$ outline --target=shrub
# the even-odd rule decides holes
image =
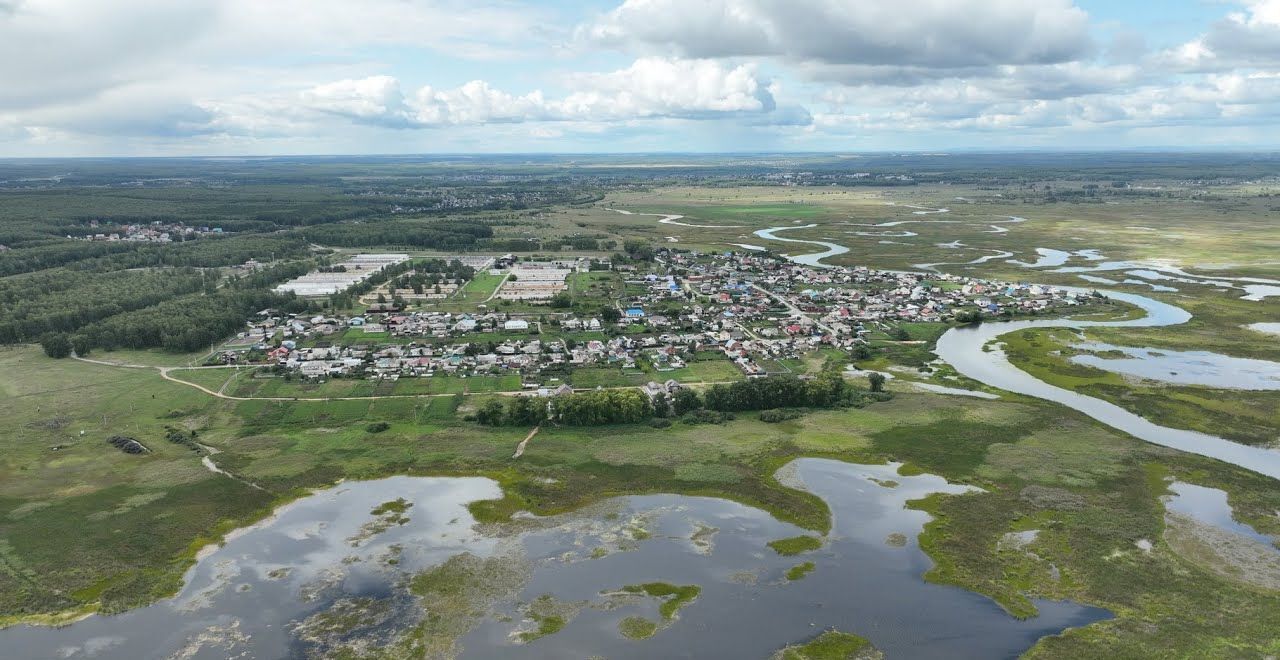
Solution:
[[[771,409],[759,412],[759,418],[762,422],[771,423],[777,423],[798,418],[801,414],[799,411],[786,409]]]

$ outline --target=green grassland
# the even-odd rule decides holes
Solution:
[[[1249,472],[1137,442],[1060,408],[1036,402],[980,401],[907,392],[864,409],[821,411],[773,425],[745,416],[721,426],[677,424],[667,430],[620,426],[609,430],[545,427],[520,460],[510,458],[525,429],[489,429],[458,421],[458,397],[327,402],[289,401],[223,401],[160,378],[154,371],[49,360],[30,348],[0,353],[7,380],[0,412],[24,432],[6,435],[0,475],[1,592],[6,617],[32,617],[96,609],[115,612],[173,591],[194,550],[226,530],[262,517],[271,506],[341,478],[371,478],[389,474],[484,474],[504,485],[504,498],[472,507],[481,520],[500,520],[516,510],[555,513],[620,493],[673,492],[726,497],[766,509],[781,518],[824,534],[830,522],[820,499],[779,485],[771,474],[794,456],[815,455],[858,461],[897,460],[984,489],[981,493],[928,499],[917,505],[936,514],[921,542],[937,563],[929,578],[989,594],[1016,615],[1031,614],[1030,596],[1067,597],[1111,608],[1119,618],[1043,641],[1034,652],[1067,656],[1232,648],[1264,652],[1280,619],[1280,597],[1236,584],[1181,558],[1161,542],[1163,477],[1170,476],[1228,490],[1238,516],[1262,530],[1280,531],[1272,512],[1280,503],[1271,481]],[[167,424],[197,429],[220,467],[262,487],[262,491],[203,469],[198,454],[162,439]],[[1034,558],[996,549],[1004,532],[1040,528]],[[107,434],[124,432],[141,439],[154,453],[139,456],[123,454],[102,441]],[[390,424],[382,434],[365,431],[368,420]],[[1156,545],[1149,555],[1133,547],[1143,537]],[[1050,562],[1060,570],[1056,580],[1046,568]]]
[[[682,213],[694,224],[738,226],[693,228],[658,225],[652,217],[624,216],[634,232],[663,234],[678,230],[682,245],[726,250],[731,242],[747,242],[798,255],[823,249],[816,246],[769,243],[750,234],[763,227],[816,223],[818,227],[787,232],[788,238],[836,241],[851,251],[830,259],[831,263],[900,269],[926,263],[951,274],[1075,286],[1093,286],[1072,274],[1025,268],[996,258],[977,265],[964,263],[999,252],[1013,252],[1012,260],[1035,261],[1037,247],[1065,250],[1099,249],[1108,260],[1159,260],[1204,275],[1280,278],[1280,232],[1276,232],[1277,212],[1273,199],[1248,186],[1222,187],[1207,197],[1173,182],[1161,181],[1148,184],[1162,193],[1053,203],[1043,190],[1012,183],[999,186],[921,186],[881,189],[833,189],[761,187],[729,187],[712,190],[678,187],[612,194],[600,204],[639,211]],[[1015,353],[1015,362],[1052,382],[1081,387],[1082,391],[1120,404],[1160,424],[1210,432],[1254,444],[1273,444],[1277,438],[1275,393],[1216,393],[1207,388],[1141,387],[1100,372],[1084,382],[1067,378],[1083,369]],[[1242,292],[1177,282],[1178,293],[1154,292],[1147,286],[1119,284],[1107,287],[1146,295],[1188,309],[1194,317],[1185,324],[1156,328],[1101,328],[1088,331],[1090,338],[1119,345],[1186,350],[1207,350],[1239,357],[1280,360],[1280,344],[1245,328],[1250,323],[1280,319],[1280,299],[1241,300]],[[895,342],[877,332],[871,338],[877,357],[859,366],[880,370],[891,364],[918,368],[933,359],[930,343],[946,326],[920,327],[904,323],[918,344]],[[1080,181],[1050,181],[1058,191],[1081,190]],[[916,236],[861,236],[850,232],[895,232],[911,230]],[[913,206],[950,209],[946,214],[916,215]],[[881,228],[866,225],[904,221],[910,223]],[[960,249],[940,247],[957,239],[965,246]],[[1123,271],[1099,274],[1124,280]],[[1027,218],[1025,222],[1002,222],[1011,217]],[[1078,258],[1067,265],[1091,264]]]
[[[829,630],[810,641],[800,645],[789,646],[776,653],[773,660],[870,660],[884,656],[874,648],[868,640],[858,635]]]
[[[821,499],[779,484],[772,475],[795,456],[817,456],[860,462],[901,461],[904,473],[929,472],[982,489],[960,496],[933,496],[910,505],[933,514],[919,542],[935,563],[925,579],[984,593],[1015,616],[1034,616],[1033,597],[1066,598],[1110,609],[1116,618],[1042,640],[1028,654],[1034,657],[1260,657],[1280,654],[1280,594],[1234,580],[1165,543],[1162,497],[1171,478],[1224,489],[1238,518],[1265,533],[1280,534],[1280,495],[1274,481],[1239,468],[1143,443],[1055,405],[1012,395],[993,401],[911,392],[891,382],[896,398],[860,409],[815,411],[772,425],[746,414],[721,425],[623,426],[603,430],[545,426],[519,460],[510,455],[529,429],[481,427],[461,420],[491,393],[520,389],[520,376],[307,382],[258,377],[249,369],[175,369],[172,377],[252,401],[223,400],[162,378],[158,370],[46,359],[35,346],[0,347],[0,566],[0,623],[61,620],[89,611],[117,612],[172,594],[200,548],[233,529],[263,518],[273,507],[337,481],[395,475],[488,475],[503,485],[504,498],[472,506],[480,521],[500,521],[521,510],[550,515],[616,495],[664,492],[723,497],[759,507],[822,536],[832,523]],[[1180,191],[1079,203],[1058,201],[1012,177],[1008,183],[887,188],[643,186],[609,194],[600,202],[548,208],[498,231],[499,237],[578,235],[718,251],[740,241],[803,254],[806,245],[768,243],[751,232],[768,227],[817,223],[787,237],[835,240],[852,248],[833,262],[899,268],[927,262],[958,274],[1081,286],[1075,275],[1026,269],[997,258],[978,265],[961,263],[1001,250],[1032,260],[1035,248],[1100,249],[1110,259],[1166,259],[1199,273],[1222,267],[1231,276],[1280,277],[1275,202],[1246,187],[1217,189],[1211,198]],[[1218,395],[1200,388],[1148,387],[1073,366],[1052,354],[1061,344],[1050,331],[1007,338],[1014,361],[1043,379],[1117,402],[1155,421],[1260,442],[1276,436],[1275,393]],[[1090,330],[1090,338],[1121,345],[1210,350],[1237,356],[1280,360],[1280,346],[1241,327],[1250,322],[1280,320],[1280,303],[1239,301],[1240,292],[1180,284],[1177,294],[1120,286],[1187,308],[1196,318],[1180,327]],[[141,189],[79,195],[23,193],[19,210],[25,218],[110,213],[171,214],[218,210],[223,194],[201,189],[177,192]],[[576,387],[635,385],[651,380],[718,382],[742,377],[731,363],[721,359],[693,362],[681,370],[578,369],[566,379]],[[930,344],[946,326],[905,324],[913,343],[872,336],[878,354],[864,368],[917,367],[931,360]],[[569,279],[574,312],[591,313],[628,290],[621,276],[592,272]],[[439,607],[472,606],[471,595],[453,590],[447,569],[472,572],[483,560],[462,558],[414,584],[415,593]],[[202,355],[136,351],[94,352],[93,358],[154,368],[199,365]],[[825,634],[783,657],[847,657],[868,651],[857,637]],[[492,294],[501,278],[482,273],[454,297],[427,307],[468,312]],[[234,216],[277,210],[279,187],[248,187]],[[333,203],[332,191],[306,187],[287,200],[290,214]],[[170,426],[196,431],[211,456],[164,439]],[[684,227],[607,209],[686,214],[686,223],[726,227]],[[813,373],[831,354],[778,361],[779,370]],[[110,435],[134,436],[151,451],[127,455],[105,442]],[[1017,551],[1000,545],[1006,532],[1040,530],[1032,545]],[[457,635],[423,628],[415,639],[421,650]],[[949,214],[915,215],[907,204],[952,209]],[[1027,217],[1001,233],[990,230],[1004,216]],[[917,236],[860,236],[850,232],[911,231]],[[377,338],[354,332],[338,341],[361,343]],[[880,228],[859,225],[905,220],[923,222]],[[1055,190],[1079,189],[1080,181],[1053,181]],[[235,478],[205,469],[204,457]],[[387,422],[383,432],[369,432],[370,422]],[[535,310],[518,302],[507,311]],[[958,239],[964,248],[938,247]]]

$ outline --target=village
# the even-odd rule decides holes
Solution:
[[[168,243],[196,238],[206,235],[220,236],[224,234],[223,229],[219,227],[199,226],[188,226],[181,223],[169,223],[158,221],[147,223],[101,226],[98,220],[92,219],[87,226],[92,232],[79,237],[68,236],[67,238],[78,238],[82,240],[104,242],[120,242]]]
[[[776,374],[777,365],[824,348],[853,353],[874,335],[910,340],[902,324],[976,322],[982,318],[1044,313],[1085,303],[1090,296],[1053,287],[990,281],[952,275],[874,270],[863,267],[818,269],[759,254],[664,251],[648,264],[607,264],[612,274],[625,282],[628,295],[582,313],[581,305],[561,310],[550,303],[566,293],[566,279],[589,268],[588,260],[535,262],[508,256],[470,260],[503,281],[491,295],[466,311],[432,309],[432,304],[458,296],[459,283],[450,283],[445,293],[411,302],[399,298],[368,304],[359,313],[286,316],[264,310],[219,358],[222,363],[254,364],[306,380],[340,377],[382,379],[520,375],[524,388],[542,391],[576,369],[606,367],[658,376],[713,358],[730,362],[743,378]],[[521,303],[522,309],[503,309],[511,301]]]

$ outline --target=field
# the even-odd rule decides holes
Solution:
[[[927,548],[939,563],[930,576],[987,593],[1015,613],[1029,612],[1024,593],[1069,597],[1113,608],[1120,618],[1042,643],[1056,653],[1178,648],[1177,644],[1254,644],[1261,627],[1275,625],[1276,599],[1237,586],[1181,559],[1158,542],[1150,556],[1132,548],[1137,538],[1160,539],[1164,475],[1228,489],[1238,514],[1262,530],[1280,527],[1268,512],[1280,505],[1267,479],[1120,437],[1067,411],[1034,402],[980,401],[902,392],[892,401],[857,410],[817,412],[781,424],[762,424],[747,413],[721,427],[678,424],[667,431],[622,426],[608,431],[545,428],[518,462],[509,458],[524,429],[488,430],[456,421],[454,397],[330,402],[220,401],[141,370],[49,360],[30,350],[10,350],[2,356],[11,380],[2,412],[26,431],[6,439],[3,487],[7,612],[32,614],[96,608],[114,611],[171,591],[195,548],[211,539],[210,534],[253,520],[275,503],[341,478],[368,478],[389,474],[489,474],[504,483],[506,499],[476,506],[477,513],[492,520],[522,508],[545,513],[572,508],[615,493],[672,492],[725,496],[761,507],[822,533],[828,522],[820,501],[774,483],[771,471],[793,456],[818,455],[861,461],[891,459],[984,488],[983,494],[929,500],[921,504],[940,515],[926,533]],[[203,469],[196,454],[162,439],[167,424],[196,428],[220,467],[262,487],[262,492]],[[995,550],[1002,533],[1057,519],[1035,547],[1039,561]],[[131,433],[154,451],[141,457],[122,453],[102,441],[104,434]],[[1030,485],[1057,495],[1057,504],[1027,497]],[[58,402],[56,414],[28,404],[34,398]],[[65,536],[95,539],[92,545],[66,547]],[[1063,578],[1049,581],[1043,562],[1054,562]],[[364,425],[381,419],[391,428],[373,435]],[[1217,612],[1233,613],[1225,626]]]
[[[1280,593],[1243,582],[1209,558],[1167,541],[1163,498],[1172,479],[1225,490],[1237,518],[1263,533],[1280,534],[1280,493],[1274,481],[1247,470],[1144,443],[1057,405],[1005,393],[986,399],[918,392],[909,380],[990,391],[933,361],[932,344],[949,323],[901,323],[906,340],[875,328],[866,360],[829,348],[765,363],[770,372],[812,375],[848,363],[893,374],[892,399],[858,408],[806,410],[775,424],[743,411],[718,424],[679,419],[665,429],[643,424],[595,428],[543,425],[519,459],[511,455],[530,428],[484,426],[468,420],[485,401],[522,388],[522,375],[306,381],[244,369],[199,368],[209,349],[93,348],[95,363],[46,357],[32,342],[12,341],[0,353],[0,623],[62,621],[90,611],[117,612],[173,594],[200,547],[265,516],[275,506],[339,481],[393,475],[487,475],[503,484],[504,498],[472,506],[481,522],[505,520],[518,511],[553,514],[626,493],[677,493],[735,499],[825,536],[832,525],[822,500],[778,483],[775,471],[796,456],[817,456],[861,462],[899,461],[904,474],[929,472],[982,490],[961,496],[934,496],[911,504],[934,515],[919,542],[935,563],[924,578],[982,593],[1016,617],[1034,616],[1033,598],[1071,599],[1109,609],[1115,618],[1038,641],[1031,657],[1265,657],[1280,654]],[[1207,166],[1197,158],[1158,169],[1143,159],[998,167],[975,155],[971,166],[940,167],[917,158],[870,158],[858,167],[921,173],[911,186],[762,185],[758,170],[697,161],[696,171],[656,169],[642,174],[610,169],[576,180],[565,163],[502,159],[489,166],[396,163],[316,164],[313,184],[280,183],[303,175],[285,165],[208,166],[208,175],[236,192],[204,187],[116,189],[154,166],[138,163],[93,171],[103,190],[26,190],[13,193],[3,213],[16,238],[34,241],[2,262],[14,275],[82,286],[77,273],[118,263],[60,238],[92,212],[106,219],[192,214],[248,233],[283,234],[298,251],[276,260],[300,267],[329,257],[308,247],[316,235],[332,237],[337,248],[433,252],[433,245],[409,244],[443,221],[492,229],[465,250],[552,256],[566,240],[589,246],[567,254],[613,258],[626,240],[656,247],[724,251],[741,242],[799,255],[819,248],[758,238],[756,230],[787,225],[787,238],[835,241],[851,248],[831,262],[899,269],[929,267],[947,273],[1082,286],[1077,274],[1008,263],[1036,259],[1035,249],[1098,250],[1109,260],[1149,259],[1223,277],[1280,278],[1275,186],[1237,182],[1270,176],[1251,161]],[[1005,337],[1012,361],[1046,381],[1116,402],[1154,421],[1265,445],[1277,439],[1277,393],[1155,386],[1068,363],[1070,336],[1052,329]],[[1133,283],[1114,286],[1184,307],[1195,317],[1178,327],[1090,329],[1087,338],[1119,345],[1205,351],[1280,361],[1280,344],[1242,326],[1280,319],[1280,297],[1242,301],[1240,290],[1179,282],[1175,293]],[[676,371],[659,371],[642,358],[635,369],[604,365],[547,374],[542,386],[631,387],[672,378],[699,387],[744,377],[721,353],[708,351]],[[570,276],[571,312],[592,315],[638,287],[617,271]],[[448,180],[450,193],[477,206],[390,218],[385,205],[413,203],[399,179]],[[493,294],[503,276],[480,273],[455,296],[427,308],[469,313]],[[827,633],[783,657],[861,649],[859,638]],[[336,345],[398,342],[396,338],[351,329],[331,338]],[[607,340],[614,333],[566,333],[546,322],[539,337]],[[21,261],[25,248],[60,255],[57,267]],[[133,437],[148,451],[130,455],[107,443],[111,436]],[[447,178],[460,171],[503,175],[473,186]],[[1035,541],[1018,549],[1002,543],[1007,534],[1035,529]],[[545,314],[549,307],[489,302],[488,309]],[[684,215],[686,227],[613,210]],[[802,163],[821,175],[847,166],[817,157]],[[248,254],[235,251],[211,268],[221,277]],[[307,313],[359,307],[337,298],[319,302]],[[197,447],[168,440],[174,429],[196,434]],[[528,333],[485,333],[482,341],[527,338]],[[1238,183],[1204,185],[1203,170]],[[524,201],[506,207],[490,202],[498,194]],[[46,222],[59,231],[29,237]],[[233,398],[213,397],[191,383]]]

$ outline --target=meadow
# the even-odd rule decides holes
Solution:
[[[1117,619],[1043,641],[1033,652],[1058,656],[1147,653],[1180,648],[1269,650],[1268,626],[1280,625],[1277,596],[1242,586],[1180,556],[1160,542],[1166,477],[1227,489],[1239,517],[1261,530],[1280,531],[1273,514],[1280,500],[1268,479],[1234,468],[1154,447],[1114,433],[1067,410],[1029,400],[974,400],[898,390],[894,399],[860,409],[815,411],[782,423],[764,424],[747,412],[722,425],[679,423],[665,430],[630,425],[607,430],[545,427],[519,460],[510,457],[526,429],[484,428],[458,419],[474,402],[467,396],[353,401],[224,401],[161,379],[155,371],[49,359],[28,348],[0,353],[0,367],[10,374],[0,411],[24,431],[6,436],[0,495],[0,531],[5,541],[0,582],[5,617],[38,620],[81,611],[119,611],[171,593],[197,549],[226,531],[258,519],[276,505],[340,479],[366,479],[392,474],[483,474],[501,481],[505,498],[473,506],[481,520],[500,521],[519,509],[553,514],[618,494],[668,492],[725,497],[760,507],[823,535],[830,527],[823,502],[775,482],[772,472],[795,456],[822,456],[861,462],[902,461],[904,473],[925,471],[981,487],[984,492],[917,503],[937,516],[921,541],[937,563],[928,578],[986,593],[1016,616],[1032,615],[1028,596],[1067,597],[1111,608]],[[163,439],[167,426],[195,429],[216,463],[237,479],[211,473],[201,465],[201,455]],[[1041,528],[1032,555],[999,549],[1005,532]],[[128,433],[153,451],[143,455],[124,454],[102,440],[114,433]],[[1150,554],[1133,546],[1140,538],[1154,541]],[[373,421],[386,421],[389,429],[370,432]]]
[[[472,506],[481,522],[505,521],[518,510],[550,515],[615,495],[662,492],[722,497],[756,506],[823,536],[832,530],[823,501],[775,480],[777,469],[799,455],[865,462],[899,461],[904,474],[927,472],[982,489],[965,495],[932,497],[911,504],[934,515],[919,542],[935,563],[924,578],[984,593],[1013,616],[1034,616],[1033,597],[1066,598],[1107,608],[1116,618],[1042,640],[1027,653],[1033,657],[1151,657],[1272,656],[1280,653],[1280,595],[1234,578],[1210,557],[1186,554],[1167,542],[1163,498],[1172,479],[1226,490],[1237,518],[1263,533],[1280,534],[1280,494],[1273,481],[1247,470],[1140,442],[1057,405],[1008,394],[992,400],[917,392],[907,379],[976,388],[933,361],[930,345],[946,324],[906,324],[911,342],[873,334],[874,357],[859,366],[890,371],[892,399],[862,408],[814,410],[771,424],[748,412],[719,424],[675,422],[670,426],[543,427],[518,460],[511,454],[530,429],[483,427],[464,419],[488,398],[522,387],[520,375],[300,382],[233,369],[192,369],[205,355],[151,350],[94,351],[92,357],[118,366],[46,358],[33,344],[0,346],[0,623],[62,621],[93,611],[118,612],[172,594],[200,548],[315,488],[395,474],[491,476],[503,485],[504,497]],[[720,163],[699,160],[695,171],[658,168],[641,176],[598,162],[591,176],[565,185],[560,175],[584,170],[537,158],[493,164],[400,163],[318,164],[301,187],[288,165],[209,165],[209,171],[238,190],[236,201],[194,178],[189,189],[109,188],[154,172],[154,165],[77,165],[107,192],[23,191],[5,211],[25,228],[48,218],[61,229],[94,213],[123,218],[198,214],[231,226],[273,230],[316,222],[383,221],[385,205],[421,202],[400,194],[400,177],[498,171],[520,183],[450,184],[452,193],[477,202],[474,212],[431,211],[404,222],[417,226],[456,216],[489,224],[497,241],[593,237],[602,247],[571,254],[607,256],[606,244],[638,239],[658,247],[727,251],[739,242],[802,255],[810,246],[767,242],[751,233],[768,227],[818,224],[785,236],[834,241],[852,248],[833,263],[891,268],[928,264],[947,273],[1059,284],[1084,284],[1073,275],[1008,264],[1006,259],[1035,260],[1035,249],[1099,250],[1109,259],[1154,259],[1229,276],[1280,277],[1275,191],[1265,186],[1186,183],[1206,170],[1196,158],[1152,172],[1144,160],[991,170],[975,155],[973,168],[947,168],[913,159],[870,159],[859,167],[924,168],[916,186],[765,186]],[[1014,362],[1043,379],[1115,401],[1161,423],[1213,431],[1260,444],[1276,434],[1274,392],[1243,395],[1204,388],[1151,387],[1066,363],[1061,338],[1048,331],[1007,339]],[[1116,344],[1210,350],[1236,356],[1280,360],[1280,346],[1242,325],[1280,319],[1280,299],[1241,301],[1240,292],[1180,283],[1178,293],[1117,285],[1183,307],[1196,316],[1180,327],[1091,329],[1089,338]],[[575,388],[626,386],[673,377],[692,384],[738,379],[739,371],[724,359],[695,361],[678,371],[593,367],[564,375]],[[628,286],[616,273],[588,273],[569,279],[573,310],[583,314],[612,303]],[[438,309],[469,311],[492,294],[501,278],[483,273]],[[495,193],[554,191],[538,208],[486,208]],[[845,356],[820,352],[774,364],[780,372],[810,373]],[[224,400],[162,377],[157,367],[173,367],[170,376],[249,401]],[[682,214],[691,228],[609,210]],[[1019,549],[1001,543],[1008,533],[1040,530],[1032,544]],[[129,455],[106,441],[113,436],[133,437],[148,451]],[[196,433],[197,448],[167,440],[172,428]],[[351,331],[337,342],[390,341]],[[815,172],[847,166],[814,158]],[[1257,164],[1231,166],[1254,177]],[[822,648],[795,648],[799,658]]]

